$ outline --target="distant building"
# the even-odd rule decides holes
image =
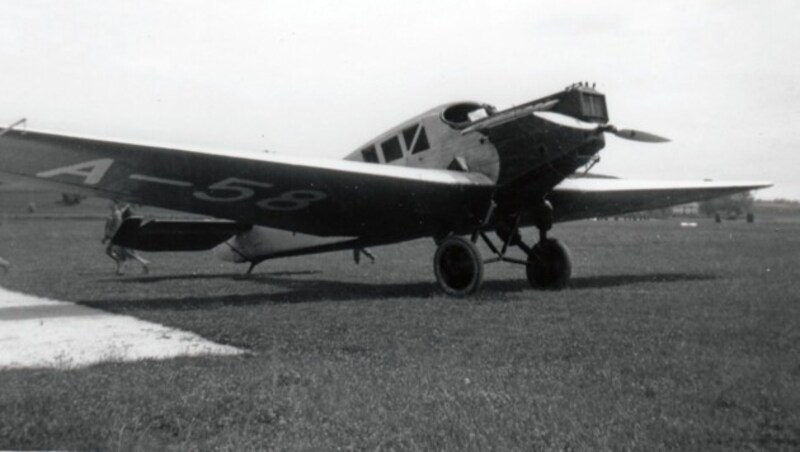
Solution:
[[[691,202],[693,203],[684,204],[672,207],[671,211],[673,216],[684,216],[693,217],[699,215],[700,206],[699,202]]]

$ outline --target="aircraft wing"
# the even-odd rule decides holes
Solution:
[[[48,133],[7,129],[0,134],[0,174],[29,178],[72,192],[80,192],[131,203],[159,207],[320,236],[343,236],[376,237],[388,240],[430,235],[443,230],[460,229],[459,223],[470,223],[482,217],[491,199],[494,185],[487,177],[479,174],[443,170],[421,169],[338,160],[301,159],[267,153],[214,151],[170,148]]]
[[[768,187],[773,184],[766,182],[677,182],[643,181],[607,178],[569,178],[554,188],[548,198],[554,207],[555,221],[566,221],[597,217],[617,215],[639,211],[661,208],[728,195],[735,193]]]

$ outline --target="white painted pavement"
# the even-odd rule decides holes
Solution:
[[[215,355],[234,355],[246,353],[241,349],[212,342],[192,333],[141,320],[133,317],[114,314],[68,302],[45,299],[10,291],[0,287],[0,369],[25,368],[75,368],[108,361],[131,361],[143,359],[166,359],[180,356]]]

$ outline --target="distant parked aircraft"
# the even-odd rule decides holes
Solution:
[[[65,190],[214,217],[216,219],[185,221],[128,219],[119,230],[113,242],[126,247],[151,251],[214,249],[225,259],[254,265],[271,258],[368,247],[431,236],[438,245],[434,258],[435,275],[442,288],[453,296],[473,293],[481,285],[485,263],[504,261],[525,265],[528,281],[536,288],[560,289],[568,283],[572,266],[566,246],[547,235],[554,222],[612,215],[679,204],[769,186],[763,182],[724,183],[720,182],[673,183],[574,177],[596,163],[607,133],[629,140],[651,143],[669,141],[647,132],[617,128],[609,124],[605,96],[586,84],[575,84],[555,94],[501,111],[483,103],[461,102],[442,105],[406,121],[377,137],[342,160],[321,160],[267,153],[179,149],[7,128],[0,137],[0,172],[32,178]],[[538,242],[532,247],[523,241],[519,230],[525,225],[538,228]],[[481,238],[495,256],[485,262],[475,244]],[[528,257],[521,261],[506,255],[510,246],[519,247]]]

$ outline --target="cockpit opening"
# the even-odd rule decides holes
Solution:
[[[465,102],[452,105],[446,108],[442,113],[441,117],[444,122],[455,128],[462,129],[474,122],[485,118],[489,116],[495,111],[494,107],[485,104],[481,104],[470,102]]]

